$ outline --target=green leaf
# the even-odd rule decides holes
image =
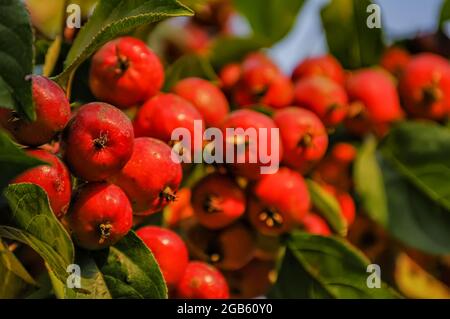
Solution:
[[[80,31],[73,44],[64,63],[65,67],[64,71],[56,77],[56,81],[65,86],[78,66],[104,44],[110,40],[118,36],[123,35],[142,25],[155,22],[168,17],[185,16],[189,16],[193,14],[191,10],[175,0],[137,0],[133,1],[123,0],[100,0],[95,9],[93,14],[85,25]]]
[[[371,263],[358,250],[343,239],[332,237],[324,237],[295,231],[288,242],[287,250],[278,275],[278,280],[268,296],[274,298],[359,298],[398,298],[399,294],[382,282],[381,288],[368,288],[367,281],[371,273],[367,272],[367,266]]]
[[[386,225],[388,220],[388,207],[382,172],[379,166],[376,156],[377,141],[372,135],[364,143],[360,149],[357,157],[355,161],[353,174],[356,193],[358,194],[365,212],[375,221],[382,225]]]
[[[367,12],[367,8],[373,2],[369,0],[333,0],[321,10],[322,23],[325,31],[330,53],[337,57],[345,68],[354,69],[373,65],[377,63],[384,49],[383,36],[381,28],[369,28],[367,22],[371,14]]]
[[[81,288],[70,289],[57,278],[51,275],[52,280],[56,294],[58,298],[80,299],[141,298],[150,299],[161,298],[167,298],[167,289],[162,274],[156,261],[149,249],[132,230],[127,235],[115,245],[106,250],[98,251],[81,251],[77,252],[76,264],[80,265],[81,273]]]
[[[447,198],[445,194],[448,166],[448,157],[444,156],[448,150],[446,133],[447,129],[432,125],[423,123],[405,123],[391,130],[390,136],[382,143],[381,153],[376,151],[377,143],[373,137],[366,140],[359,153],[354,168],[354,177],[355,187],[366,213],[374,220],[381,224],[395,237],[409,246],[434,254],[445,254],[450,252],[450,215],[445,206]],[[417,175],[411,173],[416,171]]]
[[[33,248],[46,262],[60,280],[65,281],[68,274],[66,271],[68,265],[73,264],[74,256],[74,248],[70,237],[64,228],[54,215],[50,207],[46,192],[38,186],[33,184],[16,184],[7,186],[4,195],[10,207],[11,213],[9,217],[11,226],[0,225],[0,237],[8,238],[14,240],[19,241]]]
[[[5,132],[0,130],[0,191],[15,177],[24,171],[36,166],[47,164],[45,162],[29,156],[21,149],[17,145],[13,143],[9,137]]]
[[[269,45],[264,41],[255,37],[246,38],[238,37],[232,37],[228,36],[226,37],[220,37],[215,40],[210,53],[210,58],[211,62],[215,68],[219,68],[229,63],[234,62],[238,62],[244,58],[248,53],[256,51]]]
[[[110,299],[112,298],[111,294],[101,273],[92,257],[90,256],[90,252],[78,250],[74,264],[79,266],[81,273],[80,282],[81,288],[69,288],[66,282],[61,282],[49,268],[49,273],[55,294],[58,299]]]
[[[22,1],[12,0],[0,0],[0,39],[1,37],[0,46],[0,97],[1,106],[7,108],[14,109],[28,117],[31,120],[35,119],[35,114],[32,96],[31,82],[25,78],[32,73],[34,55],[33,48],[33,35],[30,22],[29,15]]]
[[[405,122],[393,128],[388,136],[381,146],[381,150],[384,157],[410,182],[433,201],[441,205],[450,212],[450,129],[438,125],[430,122]]]
[[[170,91],[171,87],[175,85],[179,81],[184,78],[189,77],[198,77],[206,79],[212,81],[217,81],[217,76],[214,71],[209,61],[204,58],[197,55],[184,55],[176,61],[167,69],[166,74],[166,78],[164,87],[164,91]]]
[[[434,202],[404,177],[386,160],[382,157],[379,157],[380,166],[383,172],[383,177],[388,201],[389,217],[387,224],[387,230],[394,236],[409,246],[413,247],[432,254],[450,254],[450,212]]]
[[[13,109],[15,104],[12,90],[2,77],[0,75],[0,104],[3,108],[12,109]]]
[[[167,298],[167,288],[161,272],[157,263],[149,249],[135,233],[131,231],[127,236],[120,241],[109,250],[109,254],[103,256],[97,255],[94,258],[100,270],[111,293],[114,298],[148,298],[157,299]]]
[[[36,282],[34,280],[29,274],[20,262],[4,243],[0,239],[0,279],[1,277],[0,286],[0,299],[4,299],[17,298],[23,296],[21,295],[31,287],[29,286],[36,286]]]
[[[450,0],[444,0],[444,1],[441,8],[440,21],[440,26],[443,30],[445,24],[450,22]]]
[[[256,4],[254,0],[234,0],[233,3],[238,12],[245,16],[250,24],[255,35],[264,39],[269,45],[277,42],[283,38],[291,29],[296,20],[299,11],[305,1],[303,0],[259,0]]]
[[[346,221],[341,212],[340,206],[336,198],[327,192],[317,183],[312,180],[307,179],[307,183],[312,202],[317,211],[322,217],[326,219],[328,223],[338,234],[342,236],[346,236],[348,226]]]

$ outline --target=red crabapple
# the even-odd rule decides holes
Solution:
[[[99,100],[110,103],[121,108],[127,108],[144,102],[148,99],[156,94],[162,87],[164,80],[164,69],[159,59],[153,51],[147,47],[145,43],[138,39],[130,37],[122,37],[107,43],[93,56],[91,66],[89,80],[90,87],[93,93]]]
[[[299,173],[287,168],[280,168],[277,173],[263,176],[253,187],[253,192],[254,196],[250,199],[248,211],[250,221],[255,228],[263,234],[268,235],[278,235],[290,231],[296,224],[300,223],[310,207],[310,197],[308,189],[303,177]]]
[[[221,273],[214,267],[202,262],[194,261],[189,263],[184,274],[177,287],[177,297],[184,299],[229,299],[229,290],[227,282]]]
[[[383,54],[381,58],[380,65],[385,69],[395,76],[400,77],[409,61],[411,60],[411,55],[405,50],[399,47],[391,47],[386,50]]]
[[[192,78],[187,78],[180,81],[172,88],[172,91],[179,96],[192,103],[192,104],[200,113],[202,115],[206,125],[212,127],[218,127],[229,111],[229,105],[227,99],[220,89],[208,81],[198,78],[190,77]]]
[[[400,101],[394,81],[387,72],[382,70],[370,69],[363,69],[356,72],[350,76],[347,82],[347,89],[350,101],[354,105],[360,108],[356,114],[355,120],[361,119],[365,122],[367,121],[372,124],[389,123],[402,119],[404,114],[400,106]]]
[[[278,165],[281,160],[282,154],[282,145],[280,139],[272,134],[276,128],[275,124],[271,118],[261,113],[251,110],[244,109],[235,111],[228,115],[222,124],[222,130],[225,140],[225,150],[230,149],[235,149],[234,156],[231,163],[227,163],[236,175],[245,177],[251,179],[258,179],[261,174],[261,169],[269,164],[262,162],[262,158],[256,154],[256,147],[259,153],[261,147],[266,148],[267,156],[279,163],[270,163]],[[227,136],[226,129],[240,129],[244,130],[243,134],[236,132],[234,136]],[[248,129],[256,129],[255,139],[252,139],[244,133]],[[267,138],[263,139],[261,133],[260,129],[264,130],[267,134]],[[252,164],[250,159],[253,154],[256,158]],[[239,151],[241,147],[244,151]]]
[[[11,182],[12,184],[21,183],[32,183],[37,185],[44,189],[47,193],[50,205],[57,218],[64,216],[68,209],[71,198],[71,182],[70,173],[58,157],[44,150],[36,149],[28,149],[26,151],[27,155],[34,157],[48,163],[50,165],[42,165],[27,170],[18,176]]]
[[[308,214],[304,216],[302,223],[305,231],[311,234],[323,236],[330,236],[332,233],[328,225],[324,219],[318,215],[314,213],[308,213]]]
[[[133,151],[134,137],[133,128],[131,122],[125,114],[116,108],[108,104],[96,102],[87,104],[81,107],[69,123],[63,134],[63,147],[64,158],[74,175],[88,181],[101,181],[106,179],[114,174],[118,173],[130,158]]]
[[[134,149],[131,158],[122,169],[122,170],[108,180],[121,187],[127,195],[133,207],[135,214],[150,214],[159,211],[170,202],[176,199],[176,194],[182,178],[182,169],[180,164],[173,161],[171,157],[172,150],[168,145],[161,141],[156,139],[143,137],[135,139],[134,144]]]
[[[30,122],[15,112],[8,109],[0,108],[0,125],[7,129],[20,144],[31,146],[39,146],[50,142],[57,134],[63,130],[70,118],[71,112],[69,102],[63,90],[54,82],[42,76],[35,75],[31,77],[32,81],[32,93],[36,115],[35,121]]]
[[[191,151],[200,151],[195,148],[194,138],[195,134],[195,121],[200,121],[202,128],[202,134],[204,129],[203,118],[199,111],[188,101],[174,94],[159,94],[145,103],[138,112],[133,122],[136,137],[152,137],[161,140],[166,143],[174,143],[178,141],[172,141],[172,134],[176,128],[185,128],[191,133]]]
[[[246,206],[245,201],[245,196],[243,192],[239,187],[230,177],[219,174],[210,174],[201,180],[194,186],[191,199],[194,213],[200,224],[210,229],[218,229],[226,227],[243,215]]]
[[[346,117],[348,109],[348,98],[345,89],[335,82],[325,77],[317,76],[311,76],[298,81],[295,88],[295,103],[299,106],[310,110],[316,114],[323,122],[327,126],[335,126],[341,123]]]
[[[295,107],[291,107],[277,111],[274,115],[274,120],[279,128],[284,151],[283,156],[283,161],[289,166],[303,173],[308,172],[325,154],[328,144],[328,137],[326,129],[318,117],[310,111],[305,109]]]
[[[256,243],[254,234],[250,228],[240,222],[238,222],[218,231],[214,231],[203,227],[200,224],[196,223],[187,228],[186,235],[186,242],[191,253],[195,258],[212,264],[223,270],[236,270],[241,268],[249,262],[253,258],[256,247]]]
[[[186,246],[182,239],[174,232],[170,230],[155,226],[146,226],[137,230],[136,233],[139,236],[152,252],[160,268],[166,283],[170,289],[174,288],[183,276],[188,263],[188,251]]]
[[[324,55],[322,56],[308,58],[304,60],[294,69],[292,77],[293,81],[312,76],[323,76],[328,78],[341,85],[344,85],[345,79],[345,73],[341,65],[338,60],[334,57],[330,55]]]
[[[399,87],[402,100],[408,113],[415,117],[437,120],[445,119],[450,113],[450,63],[443,57],[429,53],[424,53],[413,57],[406,67],[400,81]]]
[[[133,218],[131,205],[125,193],[117,186],[103,182],[98,183],[89,183],[81,187],[75,197],[68,213],[67,220],[76,242],[79,246],[89,250],[100,250],[115,244],[129,232],[132,226],[132,220]]]

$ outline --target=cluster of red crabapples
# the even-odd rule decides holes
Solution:
[[[164,69],[158,57],[141,41],[130,37],[122,37],[106,44],[93,56],[89,80],[91,91],[100,102],[89,103],[72,110],[64,92],[57,84],[41,76],[32,76],[33,97],[36,109],[36,121],[30,122],[12,110],[0,109],[0,123],[30,156],[43,160],[49,164],[30,169],[15,178],[11,183],[34,183],[45,189],[55,216],[63,221],[78,246],[90,250],[104,249],[116,243],[134,227],[137,234],[155,255],[172,297],[198,298],[256,297],[265,293],[275,278],[275,262],[280,252],[282,235],[298,228],[324,237],[333,233],[312,203],[304,176],[309,176],[337,199],[344,219],[351,225],[355,217],[350,169],[357,150],[349,143],[337,143],[329,147],[329,136],[339,125],[358,136],[371,132],[383,136],[392,124],[408,116],[439,121],[446,119],[450,112],[450,67],[447,60],[432,54],[411,55],[399,48],[387,50],[379,67],[346,72],[335,58],[328,55],[306,59],[296,67],[291,77],[287,76],[263,53],[251,53],[240,63],[227,64],[219,71],[220,85],[198,78],[184,78],[172,87],[170,93],[160,93],[164,80]],[[175,163],[171,158],[172,146],[179,141],[170,140],[173,130],[182,127],[194,133],[194,121],[203,121],[204,127],[231,128],[279,128],[278,153],[282,165],[276,173],[263,175],[259,172],[264,163],[231,163],[207,166],[206,175],[197,180],[192,188],[181,187],[183,175],[188,176],[193,165]],[[145,217],[164,210],[166,228],[141,224]],[[122,110],[136,107],[137,111],[131,120]],[[265,106],[265,113],[258,112],[254,105]],[[77,181],[73,188],[72,177]]]

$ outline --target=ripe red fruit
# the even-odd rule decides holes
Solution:
[[[201,121],[204,130],[203,117],[199,112],[191,103],[180,97],[174,94],[161,94],[147,101],[138,112],[133,123],[136,137],[151,137],[159,139],[167,143],[177,141],[172,141],[172,132],[178,128],[187,128],[191,134],[191,146],[194,151],[194,121]]]
[[[89,81],[90,87],[93,93],[98,99],[112,104],[121,108],[127,108],[143,102],[156,94],[162,87],[164,80],[164,72],[163,67],[159,59],[152,50],[147,47],[145,43],[138,39],[130,37],[122,37],[105,44],[93,57],[90,72]]]
[[[294,94],[294,87],[289,78],[288,78],[283,75],[279,74],[270,78],[272,79],[266,82],[262,88],[257,90],[253,90],[249,87],[243,84],[235,88],[232,93],[232,96],[236,104],[242,108],[248,107],[260,104],[277,109],[290,105],[293,100]]]
[[[244,85],[249,89],[252,94],[260,94],[266,90],[268,85],[278,76],[280,75],[280,71],[278,68],[268,57],[261,53],[250,53],[244,60],[242,64],[242,76]]]
[[[241,77],[242,70],[240,65],[236,63],[230,63],[232,64],[225,65],[221,70],[219,74],[220,82],[222,88],[226,90],[233,89],[239,81]]]
[[[180,164],[173,161],[171,157],[172,149],[166,144],[156,139],[150,138],[137,138],[134,142],[134,149],[131,158],[118,174],[111,177],[109,181],[121,187],[127,195],[133,207],[135,214],[149,214],[159,211],[171,201],[175,200],[175,194],[178,188],[182,178],[182,169]]]
[[[285,107],[290,105],[294,97],[294,87],[289,78],[282,75],[277,75],[268,85],[265,94],[257,101],[263,104],[277,109]]]
[[[399,47],[391,47],[384,52],[380,62],[381,66],[392,74],[398,77],[402,74],[406,66],[411,59],[411,55],[405,50]]]
[[[362,121],[364,126],[368,124],[376,124],[389,123],[400,120],[403,116],[403,112],[400,106],[399,98],[395,84],[393,80],[388,73],[382,70],[372,69],[363,69],[352,74],[347,81],[347,90],[352,104],[351,108],[358,108],[358,110],[349,111],[357,114],[352,114],[355,118],[351,120]]]
[[[260,103],[276,108],[281,108],[287,106],[292,102],[294,91],[293,85],[289,79],[283,75],[275,64],[266,56],[260,53],[250,53],[245,59],[242,64],[242,81],[233,93],[234,101],[241,106],[248,106]]]
[[[213,231],[203,227],[197,223],[189,227],[186,232],[187,238],[186,242],[191,253],[194,258],[210,263],[224,270],[236,270],[241,268],[249,262],[253,257],[255,252],[256,246],[254,234],[248,227],[239,222],[218,231]]]
[[[305,109],[295,107],[291,107],[276,112],[273,117],[276,124],[279,128],[284,151],[283,156],[283,161],[289,166],[303,173],[309,171],[325,154],[328,144],[328,137],[326,129],[318,117],[310,111]]]
[[[183,33],[179,41],[182,47],[182,53],[192,53],[202,55],[207,54],[211,43],[211,39],[208,33],[205,29],[198,26],[192,23],[190,23],[183,27]]]
[[[311,234],[319,235],[324,236],[329,236],[332,234],[330,229],[328,225],[324,219],[316,214],[312,213],[308,213],[307,215],[303,217],[303,221],[302,221],[305,231]]]
[[[238,110],[229,114],[222,124],[222,131],[226,140],[224,150],[235,148],[235,156],[232,163],[227,163],[237,175],[252,179],[258,179],[261,174],[261,167],[268,165],[263,163],[258,155],[255,163],[249,163],[250,154],[257,155],[252,152],[251,140],[244,134],[237,134],[233,137],[226,137],[226,128],[239,128],[245,130],[252,128],[256,129],[256,144],[258,149],[266,145],[268,155],[281,161],[282,155],[282,145],[280,140],[276,140],[272,133],[272,129],[276,129],[275,124],[271,118],[261,113],[251,110]],[[259,129],[267,129],[267,140],[261,138]],[[245,152],[237,152],[236,147],[242,143],[245,144]]]
[[[208,81],[198,78],[192,78],[194,77],[184,79],[177,83],[172,89],[174,93],[188,101],[197,109],[204,119],[207,126],[214,127],[218,127],[229,111],[229,105],[227,99],[220,89]]]
[[[131,122],[125,114],[116,108],[108,104],[95,102],[87,104],[81,107],[72,119],[63,134],[63,146],[64,158],[73,173],[77,176],[88,181],[101,181],[118,172],[129,160],[133,151],[134,137],[133,128]]]
[[[328,156],[318,164],[313,173],[313,179],[323,184],[327,184],[331,185],[336,188],[342,190],[347,191],[351,189],[353,183],[351,177],[350,170],[350,162],[346,163],[341,162],[335,159],[331,156]]]
[[[344,85],[345,79],[345,73],[341,65],[336,58],[330,55],[324,55],[322,56],[314,57],[303,60],[294,70],[292,76],[292,80],[295,81],[299,80],[299,79],[317,75],[326,77],[341,85]]]
[[[443,119],[450,114],[450,63],[442,57],[430,53],[426,53],[415,56],[407,65],[399,85],[401,96],[405,106],[408,112],[415,117],[437,120]]]
[[[184,274],[177,287],[177,297],[184,299],[229,299],[229,290],[228,285],[224,277],[217,269],[212,266],[202,262],[195,261],[189,263]]]
[[[313,179],[324,185],[326,185],[342,192],[349,192],[353,185],[353,183],[351,176],[351,166],[357,155],[357,151],[353,145],[346,143],[337,143],[326,158],[319,163],[313,173]]]
[[[336,196],[337,199],[340,206],[341,210],[343,216],[347,222],[348,226],[351,226],[355,220],[356,212],[355,204],[352,197],[348,193],[344,192],[338,192]]]
[[[191,203],[191,188],[182,188],[177,191],[177,196],[176,200],[168,204],[164,210],[164,223],[167,227],[172,228],[178,227],[184,221],[194,215],[194,212]]]
[[[63,130],[70,118],[71,111],[69,103],[63,90],[54,82],[42,76],[32,76],[32,92],[36,115],[36,120],[32,122],[24,119],[15,112],[8,109],[0,108],[0,125],[7,129],[20,144],[32,146],[39,146],[49,142],[61,131]]]
[[[83,186],[76,195],[67,216],[67,220],[76,242],[79,246],[89,250],[99,250],[113,245],[127,234],[131,228],[133,218],[131,205],[125,193],[117,186],[103,182],[99,183],[90,183]]]
[[[160,268],[167,285],[170,289],[174,288],[181,279],[188,264],[188,253],[186,245],[180,237],[173,231],[159,227],[153,226],[147,226],[139,229],[136,233],[144,242],[152,252]]]
[[[295,88],[295,103],[299,106],[313,111],[323,122],[327,126],[336,126],[344,120],[347,114],[348,108],[348,98],[345,89],[335,82],[327,78],[320,76],[311,76],[298,81]]]
[[[246,206],[244,193],[232,179],[224,175],[218,174],[210,174],[198,182],[193,189],[191,198],[194,212],[200,224],[210,229],[218,229],[226,227],[243,215]]]
[[[250,200],[248,212],[250,221],[257,230],[266,235],[278,235],[290,231],[297,223],[301,222],[302,218],[308,211],[310,207],[310,196],[305,182],[302,176],[298,173],[287,168],[280,168],[277,173],[263,176],[254,186],[253,192],[256,197]]]
[[[50,205],[57,218],[61,218],[67,211],[71,197],[71,186],[70,173],[62,162],[54,155],[46,151],[38,149],[30,149],[26,151],[28,155],[49,163],[49,165],[38,166],[30,169],[17,176],[11,183],[13,184],[22,183],[32,183],[37,185],[44,189],[48,196]]]
[[[249,107],[253,106],[257,104],[257,97],[254,96],[246,86],[242,85],[237,85],[232,92],[232,98],[235,104],[242,108]]]
[[[331,157],[335,160],[344,165],[347,165],[352,163],[355,159],[357,155],[357,151],[356,149],[352,144],[346,143],[341,142],[334,145],[332,150],[331,153]]]

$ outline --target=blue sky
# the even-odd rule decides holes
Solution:
[[[325,39],[322,30],[319,13],[322,6],[328,2],[328,0],[308,0],[305,4],[292,31],[283,40],[270,50],[270,54],[278,63],[285,72],[290,72],[299,60],[305,57],[320,54],[327,51]],[[443,0],[375,0],[375,3],[380,5],[383,24],[383,28],[388,39],[401,39],[421,32],[434,31],[437,25],[440,10]]]

